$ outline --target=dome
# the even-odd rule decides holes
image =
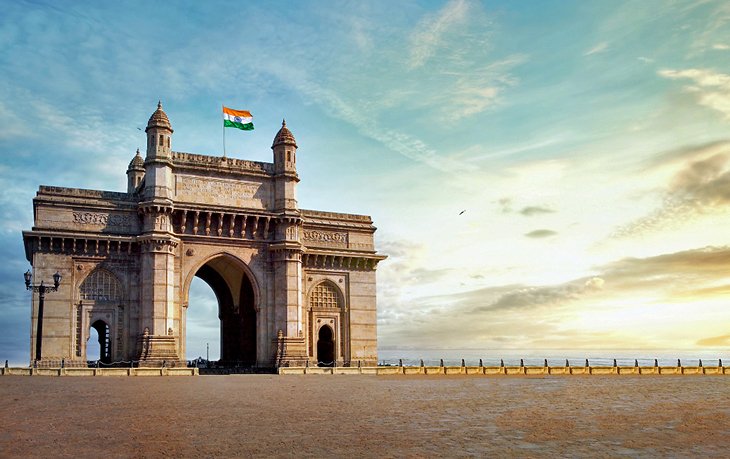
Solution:
[[[283,119],[281,128],[276,135],[272,145],[272,149],[278,145],[292,145],[296,148],[297,147],[295,139],[293,135],[290,130],[286,127],[286,123]]]
[[[137,149],[136,154],[129,164],[128,170],[144,170],[144,159],[141,157],[139,149]]]
[[[172,131],[171,125],[167,115],[162,108],[161,102],[158,101],[158,105],[156,110],[151,116],[148,122],[145,132],[152,128],[159,127],[163,127],[168,129]]]

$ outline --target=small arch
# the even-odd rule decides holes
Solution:
[[[291,160],[291,152],[289,151],[287,151],[287,161],[290,162]]]
[[[112,348],[111,331],[109,325],[102,320],[98,320],[91,324],[90,330],[92,328],[97,332],[100,354],[98,359],[101,363],[110,364],[111,362]],[[87,355],[87,361],[89,356]]]
[[[164,139],[162,134],[160,134],[159,137],[159,144],[160,146],[164,146]]]
[[[319,328],[317,344],[317,354],[318,366],[323,367],[330,367],[334,366],[335,360],[335,353],[334,332],[330,326],[326,324]]]

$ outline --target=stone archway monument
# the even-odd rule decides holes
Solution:
[[[37,279],[45,279],[60,270],[64,280],[57,293],[45,298],[41,365],[85,365],[90,328],[104,324],[107,361],[140,360],[142,365],[183,364],[185,357],[186,315],[190,283],[196,275],[210,285],[218,299],[221,324],[221,357],[224,362],[264,367],[318,364],[318,338],[332,335],[326,358],[333,358],[337,365],[377,363],[375,269],[384,256],[376,253],[373,240],[375,228],[368,216],[299,209],[296,197],[297,176],[297,143],[284,122],[273,140],[273,163],[266,163],[172,151],[172,126],[160,103],[148,121],[146,156],[137,151],[127,170],[127,193],[42,186],[33,201],[34,227],[23,233],[26,253]],[[32,297],[31,357],[35,355],[38,298]]]

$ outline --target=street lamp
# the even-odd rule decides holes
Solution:
[[[36,353],[35,360],[40,362],[41,358],[42,335],[43,325],[43,320],[44,300],[46,292],[53,292],[57,291],[62,279],[61,274],[57,271],[53,276],[54,285],[51,287],[45,286],[42,280],[40,285],[35,286],[31,284],[32,276],[30,269],[24,275],[26,289],[39,293],[39,304],[36,337]]]

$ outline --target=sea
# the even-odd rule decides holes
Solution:
[[[658,366],[676,366],[679,360],[682,366],[698,366],[701,360],[703,366],[718,366],[721,359],[723,367],[730,365],[730,349],[675,350],[637,349],[551,349],[531,350],[501,349],[379,349],[378,353],[379,365],[392,365],[419,366],[422,359],[425,366],[439,366],[442,359],[444,366],[460,366],[463,358],[465,366],[478,366],[481,358],[483,366],[498,366],[503,362],[505,366],[519,366],[521,361],[526,366],[543,366],[546,358],[549,366],[565,366],[566,359],[571,366],[584,366],[587,358],[590,366],[612,366],[615,358],[617,366],[633,366],[636,362],[640,366],[653,366],[656,358]]]

